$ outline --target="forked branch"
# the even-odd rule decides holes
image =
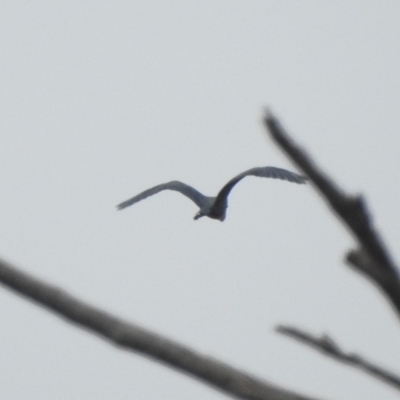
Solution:
[[[358,249],[349,251],[346,258],[347,262],[359,272],[368,277],[388,298],[400,318],[400,281],[397,268],[394,264],[380,236],[374,226],[364,199],[359,195],[353,196],[347,194],[321,170],[304,150],[300,148],[284,129],[279,122],[268,110],[264,118],[265,125],[273,139],[299,168],[312,182],[330,207],[332,211],[343,223],[358,243]]]

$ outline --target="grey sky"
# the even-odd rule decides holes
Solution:
[[[0,3],[1,169],[0,226],[1,256],[99,306],[290,389],[327,399],[397,399],[397,393],[368,377],[337,364],[272,332],[277,323],[294,323],[317,334],[326,331],[343,346],[399,373],[400,338],[398,322],[382,297],[370,284],[346,269],[341,260],[353,241],[309,187],[250,177],[240,182],[231,195],[229,213],[224,223],[207,219],[192,221],[197,207],[178,193],[162,193],[121,212],[114,210],[118,203],[156,184],[178,179],[212,196],[235,174],[255,166],[273,165],[295,170],[266,136],[261,123],[262,108],[268,104],[288,129],[347,190],[365,193],[378,227],[398,260],[400,173],[399,145],[400,115],[400,6],[399,2],[207,1],[200,2],[94,1],[57,3],[48,1]],[[224,396],[196,382],[134,354],[124,353],[2,289],[0,293],[2,328],[0,332],[0,376],[2,399],[17,399],[218,399]]]

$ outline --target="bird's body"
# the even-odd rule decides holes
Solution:
[[[306,183],[306,178],[302,176],[284,169],[273,167],[256,167],[243,172],[233,178],[221,189],[216,197],[205,196],[192,187],[179,181],[173,181],[155,186],[119,204],[117,208],[121,210],[161,191],[166,190],[170,190],[177,191],[189,198],[200,208],[194,219],[196,220],[204,216],[222,221],[226,218],[226,210],[228,206],[228,197],[230,192],[235,185],[246,176],[253,176],[271,178],[284,180],[295,183],[302,184]]]

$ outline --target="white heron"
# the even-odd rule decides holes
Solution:
[[[222,221],[224,221],[226,214],[226,210],[228,206],[228,196],[233,187],[246,176],[252,176],[285,180],[293,183],[302,184],[306,183],[307,178],[293,172],[281,168],[266,166],[268,167],[256,167],[245,171],[236,176],[223,186],[215,198],[204,195],[192,187],[179,181],[173,181],[155,186],[117,205],[118,210],[121,210],[164,190],[169,190],[178,191],[190,199],[200,208],[198,212],[194,217],[195,220],[205,216]]]

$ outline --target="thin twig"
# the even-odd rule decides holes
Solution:
[[[277,387],[221,362],[206,356],[164,337],[127,322],[81,301],[62,290],[46,283],[19,270],[10,264],[0,259],[0,283],[54,312],[60,316],[96,334],[120,347],[135,351],[176,369],[202,381],[216,388],[233,397],[244,399],[265,400],[313,400],[308,397],[301,396]]]
[[[380,236],[374,227],[364,199],[361,195],[354,196],[348,195],[321,170],[304,150],[299,147],[283,128],[279,122],[268,110],[263,120],[274,141],[279,145],[294,163],[306,174],[329,205],[334,214],[341,220],[358,243],[359,249],[350,251],[347,255],[346,259],[349,264],[359,272],[368,277],[389,298],[397,313],[400,318],[400,282],[398,271],[391,258]]]
[[[294,327],[280,325],[276,329],[276,331],[318,350],[324,354],[346,364],[362,370],[375,378],[377,378],[393,386],[398,390],[400,390],[400,377],[391,372],[384,369],[366,360],[361,356],[354,353],[347,353],[342,350],[332,338],[325,334],[320,337],[314,336],[304,331]]]

